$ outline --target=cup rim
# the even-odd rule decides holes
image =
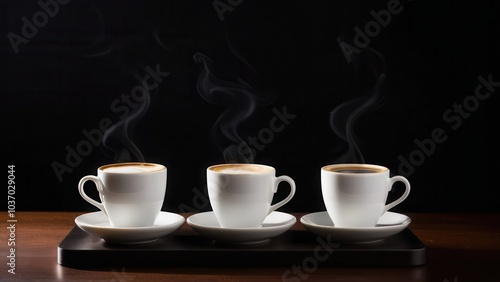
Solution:
[[[218,164],[212,165],[207,168],[207,171],[209,171],[213,173],[222,174],[228,174],[223,172],[215,170],[213,169],[224,166],[235,167],[250,166],[254,166],[264,168],[267,170],[265,171],[253,173],[253,175],[260,174],[268,174],[275,173],[275,168],[271,166],[262,164],[246,163],[225,163],[221,164]],[[247,173],[242,172],[240,173],[232,173],[230,174],[237,175],[247,175]]]
[[[332,171],[329,169],[344,167],[360,168],[362,169],[366,168],[367,169],[373,169],[378,170],[369,174],[380,174],[389,172],[389,168],[385,167],[386,166],[372,164],[356,163],[340,163],[336,164],[332,164],[323,166],[321,169],[322,172],[337,174],[343,174],[343,175],[347,174],[352,175],[368,175],[366,174],[362,174],[350,172],[344,172]]]
[[[141,165],[145,165],[143,166],[150,165],[157,166],[160,168],[150,171],[136,172],[133,174],[140,174],[155,173],[163,171],[167,169],[164,165],[156,163],[146,162],[123,162],[121,163],[115,163],[103,165],[98,168],[98,171],[104,172],[112,174],[125,174],[122,172],[105,171],[105,169],[109,167],[123,166],[136,165],[134,166]]]

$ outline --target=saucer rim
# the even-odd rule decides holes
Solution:
[[[78,216],[74,220],[76,225],[80,227],[85,227],[102,229],[120,231],[120,230],[125,231],[145,231],[155,229],[162,229],[171,226],[179,224],[183,224],[185,222],[185,218],[181,215],[176,213],[164,211],[160,211],[158,217],[167,215],[176,217],[174,218],[176,219],[172,221],[165,224],[154,224],[150,226],[136,227],[116,227],[111,225],[107,226],[97,225],[86,222],[81,221],[86,217],[90,217],[99,215],[103,215],[106,217],[105,213],[102,211],[94,211],[96,212],[85,213]]]
[[[382,241],[401,232],[408,227],[412,219],[406,215],[400,214],[408,218],[398,224],[377,226],[373,227],[335,227],[332,225],[320,225],[315,223],[307,222],[304,217],[314,214],[323,213],[323,216],[328,216],[327,211],[308,214],[301,217],[301,223],[306,230],[314,234],[324,238],[330,238],[337,243],[346,244],[368,244]]]
[[[315,214],[324,214],[328,215],[327,211],[321,211],[317,212],[309,213],[302,216],[300,219],[301,224],[306,225],[322,228],[329,229],[339,230],[362,231],[377,230],[392,229],[398,227],[404,226],[408,227],[411,222],[411,218],[404,214],[393,212],[388,211],[384,214],[388,213],[400,215],[404,216],[406,219],[401,222],[396,224],[384,225],[378,225],[371,227],[336,227],[333,225],[323,225],[315,223],[310,221],[306,222],[307,216],[311,216]]]
[[[227,228],[203,225],[199,225],[193,222],[191,217],[206,213],[209,213],[216,217],[212,210],[207,212],[203,212],[191,215],[186,221],[189,226],[199,234],[204,237],[224,243],[227,243],[239,245],[244,245],[248,244],[251,245],[269,241],[270,239],[281,235],[287,231],[297,223],[297,217],[292,214],[278,211],[273,211],[273,213],[281,213],[286,215],[290,220],[285,221],[278,225],[254,227],[250,228]]]
[[[238,232],[248,231],[265,230],[271,230],[284,228],[286,226],[290,225],[290,227],[294,225],[297,221],[297,217],[289,213],[279,211],[275,211],[271,212],[268,216],[274,213],[278,213],[290,216],[290,220],[284,221],[277,225],[266,226],[252,227],[225,227],[217,226],[201,225],[194,222],[192,218],[196,216],[199,216],[203,214],[211,214],[215,217],[214,211],[207,211],[205,212],[196,213],[190,216],[186,219],[186,223],[191,227],[195,226],[201,228],[216,230],[224,230]]]

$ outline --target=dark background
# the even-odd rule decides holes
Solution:
[[[492,93],[482,100],[475,97],[476,88],[481,85],[479,77],[500,83],[499,61],[500,3],[493,1],[257,1],[252,0],[230,1],[44,1],[51,4],[48,14],[37,1],[0,1],[1,160],[6,172],[9,165],[15,165],[17,210],[94,210],[77,193],[78,180],[106,163],[142,160],[161,163],[168,167],[168,191],[163,210],[176,212],[210,210],[206,195],[205,170],[209,165],[229,161],[224,158],[223,149],[253,136],[262,144],[249,161],[275,166],[278,175],[287,174],[296,180],[297,192],[293,200],[280,210],[291,212],[323,211],[319,174],[322,165],[339,162],[361,162],[381,164],[390,168],[392,173],[406,175],[412,184],[412,192],[405,202],[393,209],[401,212],[500,211],[498,130],[499,85],[482,86],[480,94]],[[146,75],[148,66],[164,73],[159,82],[141,102],[127,100]],[[201,96],[196,85],[205,68],[200,58],[210,61],[210,79],[199,89],[212,90],[212,102]],[[376,22],[373,14],[388,9],[388,2],[399,10],[382,24]],[[294,116],[277,132],[270,131],[270,120],[279,126],[276,112],[284,112]],[[229,138],[221,132],[234,126],[239,117],[242,121],[235,129],[240,139]],[[108,121],[116,127],[108,131],[105,145],[99,125]],[[367,26],[373,36],[361,37],[356,28],[364,31]],[[333,121],[337,132],[330,127],[331,112],[337,109]],[[277,198],[288,192],[284,185]],[[30,30],[23,17],[37,29]],[[92,140],[82,132],[94,132]],[[391,197],[398,197],[397,186]]]

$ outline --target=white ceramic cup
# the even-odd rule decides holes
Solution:
[[[374,227],[381,216],[387,211],[400,203],[406,199],[410,192],[410,183],[404,176],[396,176],[390,177],[390,172],[388,168],[379,165],[361,164],[336,164],[321,167],[321,183],[323,199],[325,205],[329,216],[336,227]],[[392,188],[393,184],[398,181],[404,183],[405,187],[405,192],[396,200],[386,205],[388,193]]]
[[[249,228],[261,226],[266,217],[271,213],[291,200],[295,193],[296,188],[293,179],[287,176],[282,176],[276,177],[274,168],[270,166],[255,164],[221,164],[207,167],[207,184],[210,203],[217,219],[221,227],[232,228]],[[290,192],[286,198],[275,204],[271,205],[274,195],[277,191],[279,183],[283,181],[287,182],[290,187]]]
[[[153,225],[155,220],[160,213],[166,191],[167,175],[167,171],[166,167],[160,164],[146,163],[117,163],[102,166],[97,169],[97,176],[90,175],[84,176],[80,181],[78,187],[81,196],[88,202],[103,211],[107,216],[112,226],[117,227],[144,227]],[[98,191],[101,203],[89,197],[84,190],[84,183],[90,180],[94,182]]]

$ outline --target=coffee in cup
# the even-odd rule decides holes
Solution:
[[[99,167],[97,171],[97,176],[89,175],[82,178],[79,183],[78,188],[81,196],[88,202],[103,211],[107,216],[112,226],[117,227],[143,227],[153,225],[156,218],[160,212],[166,192],[167,176],[167,171],[166,167],[160,164],[136,162],[122,163],[110,164]],[[99,193],[100,202],[89,197],[84,190],[84,184],[89,180],[94,182]]]
[[[325,205],[329,216],[336,227],[374,227],[381,215],[406,199],[410,192],[410,183],[404,176],[396,176],[390,177],[390,172],[388,168],[379,165],[363,164],[336,164],[321,167],[321,184],[323,199]],[[386,205],[388,194],[395,182],[402,182],[405,186],[405,192],[396,200]]]
[[[236,228],[249,228],[261,226],[265,218],[271,213],[291,200],[295,193],[296,188],[293,179],[287,176],[282,176],[276,177],[274,168],[270,166],[258,164],[221,164],[212,166],[207,169],[207,183],[209,199],[215,215],[221,227]],[[286,198],[275,204],[271,205],[274,195],[277,191],[279,183],[283,181],[287,182],[290,187],[290,192]]]

